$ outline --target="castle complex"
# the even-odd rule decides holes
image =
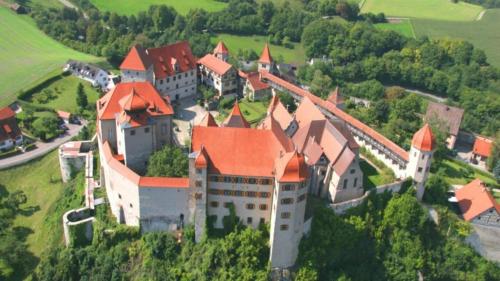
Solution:
[[[133,226],[140,226],[142,231],[178,230],[188,223],[194,225],[197,242],[201,237],[207,223],[222,229],[226,217],[234,210],[241,223],[256,228],[262,223],[270,224],[270,261],[273,268],[287,268],[294,265],[302,236],[308,231],[305,213],[308,196],[317,196],[334,203],[345,202],[363,196],[363,174],[359,165],[359,147],[365,146],[389,165],[400,179],[412,177],[417,188],[418,199],[422,197],[424,184],[428,174],[434,147],[432,132],[427,124],[415,134],[410,152],[405,151],[356,119],[342,111],[338,92],[325,101],[280,78],[267,44],[258,63],[258,72],[247,74],[236,70],[227,63],[227,49],[222,43],[210,54],[196,62],[186,41],[169,46],[146,50],[139,46],[134,46],[121,66],[123,81],[97,102],[98,120],[98,142],[100,157],[102,182],[105,186],[112,212],[119,222]],[[219,125],[209,112],[192,128],[189,158],[189,176],[185,178],[151,177],[144,176],[150,155],[165,145],[172,144],[172,120],[174,111],[169,101],[195,95],[198,81],[204,81],[221,95],[236,92],[236,84],[274,88],[289,93],[297,100],[298,108],[293,114],[289,113],[276,95],[272,96],[266,116],[257,126],[251,127],[244,117],[237,102],[228,117]],[[247,77],[258,81],[233,82]]]

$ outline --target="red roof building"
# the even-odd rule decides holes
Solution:
[[[213,51],[213,54],[217,56],[220,55],[227,55],[229,54],[229,50],[228,49],[222,41],[219,41],[219,42]]]
[[[250,125],[246,120],[242,114],[237,100],[235,103],[231,112],[222,125],[224,127],[229,127],[246,128],[250,128]]]
[[[491,156],[491,153],[493,145],[493,141],[487,138],[479,136],[477,136],[474,143],[473,150],[473,154],[479,156],[483,158],[487,158]]]
[[[414,134],[412,141],[412,146],[419,150],[429,152],[434,150],[435,148],[435,142],[433,134],[430,125],[426,123],[421,129]]]
[[[22,133],[19,127],[15,118],[15,113],[9,106],[4,108],[0,109],[0,149],[6,149],[12,147],[14,143],[19,144],[22,139]]]
[[[205,66],[205,67],[214,72],[218,75],[222,76],[226,74],[231,68],[232,70],[232,65],[231,65],[224,61],[219,59],[215,56],[211,54],[207,54],[202,58],[198,60],[198,64]]]
[[[494,223],[500,225],[498,220],[500,215],[500,206],[485,185],[480,179],[476,179],[456,191],[455,194],[459,206],[462,212],[463,218],[467,221],[472,221],[478,219],[479,222]],[[493,217],[495,221],[490,221]]]

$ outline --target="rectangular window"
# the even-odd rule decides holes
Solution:
[[[265,218],[260,218],[260,224],[264,224],[265,222]]]
[[[267,210],[268,206],[267,208],[267,204],[260,204],[259,207],[259,209],[265,211],[263,210]]]
[[[202,198],[202,193],[196,193],[195,196],[196,201],[197,200],[201,200],[203,197]]]
[[[301,202],[305,200],[306,198],[306,194],[303,194],[298,197],[298,202]]]
[[[255,208],[255,204],[251,203],[247,203],[249,204],[246,204],[246,208],[250,210],[253,210]]]
[[[202,172],[202,170],[200,169],[196,169],[196,173],[199,174],[203,173]]]
[[[133,208],[133,204],[131,203],[129,204],[130,208]]]
[[[257,182],[258,181],[254,178],[249,178],[248,183],[251,184],[256,184]]]
[[[351,169],[350,172],[350,174],[354,174],[355,173],[355,169]]]
[[[257,196],[257,192],[253,191],[248,191],[247,194],[248,197],[256,197]]]
[[[232,195],[232,191],[230,190],[224,190],[223,193],[225,196],[231,196]]]
[[[344,179],[343,185],[342,188],[345,189],[347,188],[348,180],[349,179]]]
[[[270,197],[270,193],[268,192],[260,192],[259,195],[259,197],[264,198],[268,198]]]
[[[281,226],[280,224],[280,229],[281,231],[285,231],[288,230],[289,226],[286,224],[282,224]]]
[[[295,189],[294,185],[288,184],[286,184],[282,186],[282,191],[293,191]]]
[[[202,186],[202,181],[200,180],[196,180],[195,182],[195,186],[199,188],[203,187]]]
[[[425,159],[425,154],[422,154],[422,159]]]
[[[219,204],[217,201],[211,201],[210,204],[211,207],[216,208],[220,205]]]
[[[252,217],[247,217],[247,224],[252,224],[253,220]]]
[[[287,219],[291,217],[291,213],[289,212],[282,212],[281,214],[281,218],[283,219]]]
[[[135,130],[131,130],[130,133],[130,135],[133,135],[131,136],[135,135]]]
[[[293,198],[285,198],[281,199],[281,204],[285,205],[292,204],[293,204],[294,201]]]
[[[121,194],[118,194],[119,199],[123,199],[122,198]]]
[[[167,78],[166,82],[169,83],[170,82],[170,78],[167,77]]]
[[[353,187],[355,187],[353,188],[357,187],[357,180],[359,179],[355,178],[354,181]]]
[[[234,192],[234,196],[239,196],[240,197],[244,195],[244,192],[242,191],[237,190],[235,191]]]
[[[419,173],[421,173],[423,169],[421,168],[423,167],[419,167],[418,170]]]
[[[151,128],[147,127],[145,129],[144,127],[144,131],[146,134],[149,133],[150,129]]]
[[[160,85],[163,85],[163,79],[160,79]]]

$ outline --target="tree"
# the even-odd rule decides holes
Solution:
[[[316,95],[323,98],[327,98],[330,92],[332,85],[332,81],[330,77],[326,75],[323,75],[322,71],[318,69],[314,72],[314,76],[312,81],[311,84],[311,91]]]
[[[438,173],[431,175],[426,182],[425,187],[425,191],[423,200],[428,203],[433,204],[447,204],[447,193],[450,187],[450,186],[445,179],[445,173],[441,169]]]
[[[147,173],[148,176],[165,177],[184,177],[188,175],[188,160],[187,156],[183,153],[181,149],[177,147],[167,145],[160,150],[156,152],[151,155],[148,162]]]
[[[77,89],[77,94],[76,101],[78,106],[81,110],[85,109],[88,105],[88,100],[86,94],[84,90],[84,87],[82,83],[79,83]]]

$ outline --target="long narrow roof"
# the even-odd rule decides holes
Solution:
[[[489,209],[494,208],[500,216],[500,206],[485,185],[480,179],[476,179],[459,189],[455,191],[455,195],[458,201],[459,206],[462,212],[463,216],[465,220],[470,221]]]

